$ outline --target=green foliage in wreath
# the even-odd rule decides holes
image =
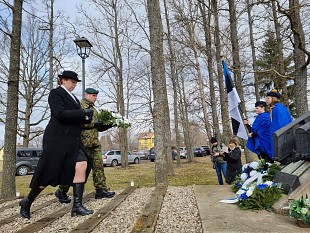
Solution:
[[[102,122],[105,125],[115,125],[116,123],[115,118],[110,111],[102,109],[100,109],[98,115],[98,120]]]
[[[271,186],[262,190],[256,187],[253,193],[253,194],[250,198],[243,200],[242,199],[239,203],[239,207],[242,209],[252,209],[257,210],[264,209],[270,211],[272,210],[272,206],[279,198],[280,200],[283,191],[276,186]]]
[[[242,182],[240,177],[240,173],[239,175],[237,175],[232,183],[231,187],[233,192],[236,193],[241,187]]]
[[[280,166],[278,164],[274,163],[269,166],[268,174],[265,176],[263,176],[263,182],[270,180],[272,181],[275,175],[276,171],[280,170]]]

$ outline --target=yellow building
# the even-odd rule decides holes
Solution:
[[[139,150],[150,149],[153,147],[154,147],[154,133],[152,132],[147,132],[143,133],[140,133],[138,137],[138,144]]]

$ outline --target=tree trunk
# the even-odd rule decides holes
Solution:
[[[8,80],[7,99],[6,122],[5,126],[4,147],[3,165],[2,182],[1,190],[2,198],[8,198],[15,197],[16,193],[15,179],[16,167],[16,140],[17,128],[18,98],[19,82],[20,60],[21,33],[22,19],[22,10],[23,0],[14,0],[13,17],[11,40],[10,55],[9,75]]]
[[[248,17],[249,30],[250,34],[250,41],[252,57],[252,65],[254,73],[254,85],[256,101],[260,101],[259,84],[259,80],[255,71],[256,71],[256,58],[255,45],[253,33],[253,22],[251,13],[252,9],[252,4],[250,4],[249,0],[246,0]]]
[[[280,25],[278,21],[277,13],[276,8],[276,4],[274,0],[272,2],[272,8],[273,18],[275,30],[276,38],[277,42],[277,46],[276,47],[278,51],[277,52],[278,67],[276,67],[277,71],[281,74],[279,75],[284,75],[281,77],[279,77],[281,81],[280,82],[281,90],[282,88],[281,102],[288,107],[289,105],[288,99],[287,80],[284,76],[285,76],[285,67],[283,53],[283,48],[282,37],[280,31]]]
[[[213,135],[211,135],[211,136],[215,136],[218,139],[220,139],[220,133],[218,117],[217,112],[217,104],[215,94],[214,75],[212,49],[211,27],[211,22],[210,24],[211,16],[211,10],[209,10],[208,17],[207,16],[205,4],[199,1],[199,5],[202,16],[203,22],[203,27],[205,36],[206,44],[206,51],[208,72],[209,76],[210,96],[210,101],[212,114],[213,128]],[[210,138],[210,134],[209,136],[209,140]]]
[[[221,112],[223,129],[223,133],[222,138],[218,138],[218,140],[226,143],[232,135],[232,133],[229,115],[228,110],[228,100],[225,88],[224,89],[223,74],[223,70],[221,60],[221,44],[220,39],[219,22],[218,15],[217,0],[212,0],[212,6],[214,17],[214,34],[216,59],[218,74],[218,78],[220,93],[220,98]]]
[[[307,65],[305,59],[305,53],[301,50],[305,48],[305,37],[303,29],[300,18],[300,5],[298,0],[289,0],[289,7],[290,7],[289,11],[291,27],[293,33],[294,45],[294,49],[293,54],[294,52],[295,73],[295,77],[294,94],[296,105],[297,115],[299,116],[307,111],[308,111],[308,107],[307,98],[305,98],[307,91]]]
[[[195,30],[193,22],[194,22],[193,18],[192,13],[191,5],[189,5],[189,10],[191,15],[192,21],[191,19],[188,23],[188,27],[189,40],[190,46],[193,51],[193,52],[195,59],[195,68],[197,72],[197,79],[199,91],[199,95],[202,107],[203,114],[206,132],[208,137],[211,137],[211,133],[210,126],[208,118],[208,113],[206,103],[206,96],[204,90],[204,83],[202,78],[200,65],[198,56],[196,43],[195,36]]]
[[[247,116],[246,111],[244,99],[242,81],[241,68],[239,56],[239,44],[238,40],[237,21],[235,5],[235,0],[228,0],[229,6],[229,11],[230,19],[229,17],[230,25],[230,37],[232,46],[233,62],[233,66],[234,78],[237,92],[238,92],[241,102],[242,115]]]
[[[56,0],[50,0],[50,8],[49,25],[49,62],[49,87],[51,91],[53,88],[54,73],[53,64],[53,41],[54,23],[54,1]]]
[[[169,18],[166,0],[164,0],[165,15],[167,30],[167,37],[170,56],[169,57],[171,76],[173,91],[173,95],[174,99],[173,103],[174,113],[174,123],[176,143],[177,153],[177,167],[180,167],[180,149],[179,151],[180,143],[180,135],[179,126],[177,101],[178,99],[177,90],[177,86],[178,78],[176,73],[175,60],[174,52],[172,43],[171,38],[171,34]],[[172,161],[172,157],[171,159],[171,165],[169,165],[168,169],[169,175],[170,175],[174,174],[174,170]]]
[[[114,12],[114,31],[115,39],[114,37],[115,47],[115,53],[114,60],[116,76],[117,105],[118,111],[122,116],[126,116],[125,111],[124,96],[123,89],[124,91],[123,78],[123,62],[121,50],[119,40],[118,14],[117,6],[115,3],[113,6],[112,4],[112,9]],[[120,145],[121,153],[121,158],[122,162],[121,167],[124,168],[128,168],[128,146],[127,129],[121,128],[119,130]]]
[[[161,18],[160,5],[158,0],[147,0],[147,5],[149,25],[150,38],[151,56],[151,63],[152,83],[154,99],[153,121],[154,125],[155,146],[155,150],[157,157],[155,161],[155,181],[156,185],[168,185],[167,159],[166,136],[166,131],[170,130],[170,128],[166,128],[166,121],[170,122],[170,120],[165,118],[168,114],[166,112],[168,103],[167,96],[165,73],[165,68],[163,50],[163,27]]]

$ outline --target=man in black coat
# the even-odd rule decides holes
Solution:
[[[20,202],[22,217],[30,219],[30,208],[33,201],[47,185],[55,186],[60,185],[72,185],[74,192],[74,202],[71,216],[91,214],[93,212],[82,207],[82,197],[84,189],[84,184],[91,168],[86,152],[81,140],[81,131],[80,124],[87,123],[91,120],[93,114],[92,110],[82,110],[77,98],[71,93],[80,81],[77,74],[72,71],[64,71],[59,77],[60,86],[50,92],[48,99],[51,113],[51,117],[44,134],[43,139],[43,152],[41,156],[37,167],[31,181],[30,186],[31,190],[28,196]]]

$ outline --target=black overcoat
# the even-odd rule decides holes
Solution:
[[[44,134],[43,139],[43,151],[31,181],[30,188],[49,185],[53,186],[62,185],[72,185],[75,172],[75,165],[77,160],[79,147],[86,153],[81,140],[81,130],[80,123],[86,123],[84,114],[79,102],[75,97],[76,101],[68,94],[64,88],[60,87],[51,90],[48,99],[51,112],[51,117]],[[91,167],[89,161],[88,164],[87,175],[88,175]]]

